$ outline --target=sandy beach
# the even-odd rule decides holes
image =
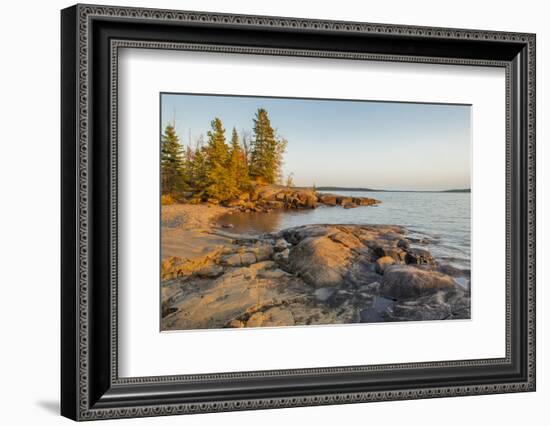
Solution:
[[[212,233],[216,218],[235,210],[231,208],[216,205],[202,204],[195,205],[187,204],[163,205],[161,219],[162,223],[161,230],[162,245],[161,254],[163,260],[172,257],[177,257],[191,259],[202,257],[221,248],[231,245],[232,239]]]

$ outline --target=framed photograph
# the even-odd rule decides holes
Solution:
[[[133,417],[529,391],[535,391],[535,34],[115,7],[78,5],[62,10],[62,309],[61,414],[75,420]]]

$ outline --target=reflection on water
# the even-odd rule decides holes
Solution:
[[[235,213],[222,216],[218,223],[223,226],[230,226],[235,233],[250,234],[252,235],[268,233],[296,226],[307,224],[320,223],[314,219],[314,214],[327,207],[320,207],[316,210],[273,210],[269,212],[261,212]]]
[[[313,210],[285,211],[273,211],[269,213],[238,213],[221,217],[218,224],[232,226],[235,233],[252,234],[263,234],[301,225],[314,224],[392,224],[404,226],[415,235],[435,239],[427,246],[436,258],[462,268],[470,269],[470,193],[425,193],[403,192],[358,192],[330,191],[335,194],[369,197],[382,201],[380,205],[345,209],[339,206],[333,207],[321,206]]]

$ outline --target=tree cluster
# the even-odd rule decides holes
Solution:
[[[180,199],[185,192],[191,192],[196,199],[213,199],[224,201],[236,198],[241,194],[250,190],[253,183],[272,184],[281,182],[281,169],[287,141],[276,136],[266,110],[259,108],[254,116],[252,136],[248,142],[244,137],[241,145],[237,131],[233,128],[230,141],[226,141],[225,131],[220,117],[212,120],[206,143],[201,139],[194,148],[189,145],[184,149],[172,124],[167,125],[161,139],[161,176],[162,194]]]

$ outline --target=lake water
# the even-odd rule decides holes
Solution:
[[[333,207],[323,206],[310,210],[295,210],[273,211],[269,213],[239,213],[223,216],[220,220],[220,225],[229,225],[233,227],[232,232],[252,235],[272,232],[301,225],[314,224],[388,224],[404,226],[411,232],[411,236],[430,241],[427,246],[436,259],[460,268],[470,269],[470,234],[471,230],[470,193],[381,192],[329,191],[341,195],[374,198],[383,202],[376,206],[367,206],[347,209],[337,206]]]

